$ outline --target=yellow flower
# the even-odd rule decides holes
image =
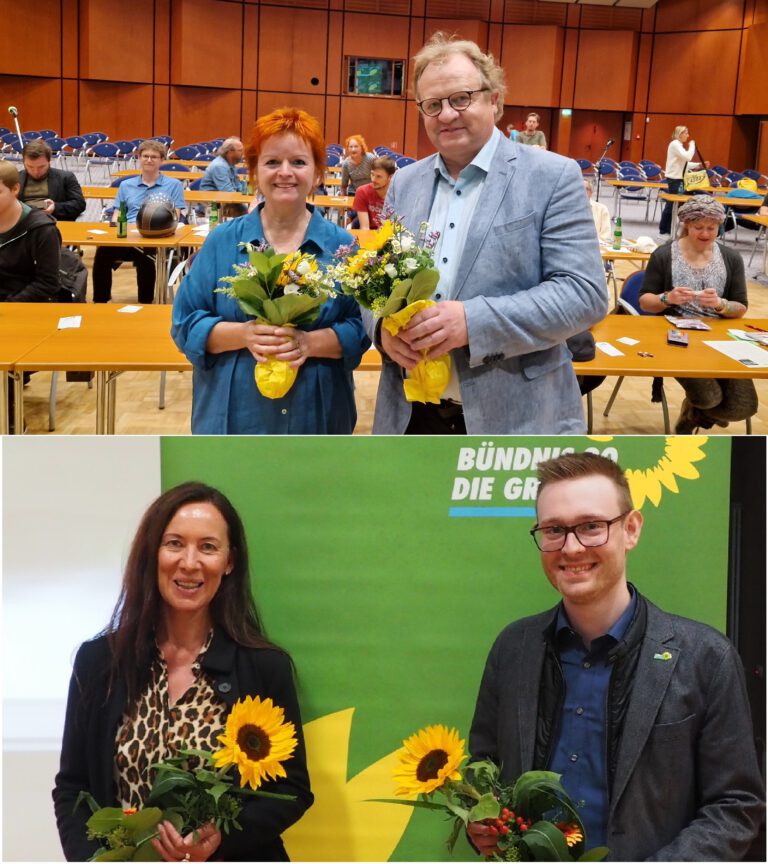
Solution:
[[[294,724],[284,722],[284,709],[274,705],[270,697],[262,701],[257,695],[253,700],[250,696],[237,701],[227,719],[225,733],[217,737],[224,747],[213,754],[215,766],[219,768],[234,765],[239,769],[241,776],[240,785],[245,787],[246,781],[255,791],[266,778],[275,779],[280,776],[285,777],[286,773],[281,763],[292,757],[297,742]]]
[[[362,249],[348,260],[346,265],[348,274],[353,276],[359,274],[364,268],[370,256],[368,250]]]
[[[374,251],[379,251],[392,237],[394,233],[394,226],[391,220],[386,220],[376,232],[373,236],[366,240],[361,240],[360,244],[363,249]]]
[[[568,848],[574,846],[583,841],[583,835],[577,824],[557,823],[557,827],[563,832]]]
[[[305,281],[303,277],[309,273],[317,270],[318,266],[314,256],[297,251],[288,255],[284,261],[281,272],[277,279],[277,285],[284,287],[290,284],[294,281],[289,276],[289,271],[293,271],[300,277],[298,281],[301,285]]]
[[[400,784],[396,791],[397,795],[406,796],[418,793],[430,793],[442,786],[448,780],[458,780],[461,776],[458,769],[462,761],[466,758],[464,752],[464,741],[460,739],[456,729],[448,730],[444,725],[432,725],[424,728],[404,741],[404,749],[400,751],[400,763],[393,773],[394,780]]]

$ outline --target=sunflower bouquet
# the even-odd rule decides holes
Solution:
[[[284,721],[284,710],[268,699],[246,697],[236,702],[227,719],[225,732],[217,738],[223,746],[214,753],[197,749],[181,750],[177,756],[156,765],[152,788],[144,808],[99,807],[90,794],[81,791],[75,804],[76,809],[83,800],[91,807],[92,814],[87,823],[88,839],[97,839],[103,844],[89,860],[104,861],[161,860],[150,840],[158,836],[158,824],[169,820],[180,834],[187,834],[210,822],[225,834],[242,828],[238,821],[245,797],[256,796],[295,801],[295,796],[268,792],[259,788],[265,780],[287,776],[282,763],[291,758],[297,745],[294,724]],[[196,759],[202,767],[188,768],[189,759]],[[240,774],[239,784],[230,772],[235,766]]]
[[[544,771],[524,772],[511,786],[501,781],[499,766],[486,760],[465,764],[464,742],[456,730],[433,724],[404,740],[399,763],[393,774],[397,786],[396,795],[411,798],[391,802],[442,812],[454,821],[447,845],[451,851],[460,834],[471,822],[484,822],[498,842],[492,860],[598,861],[604,859],[609,851],[605,846],[587,850],[584,827],[573,803],[560,783],[560,774]]]
[[[227,283],[227,287],[215,289],[236,300],[244,312],[255,317],[259,323],[285,327],[303,327],[313,322],[319,314],[319,307],[330,297],[335,296],[333,279],[318,266],[315,256],[297,251],[289,254],[276,254],[269,245],[244,243],[248,256],[248,264],[234,266],[235,275],[223,277],[218,281]],[[281,398],[291,389],[299,370],[290,366],[288,362],[272,358],[257,364],[255,374],[256,385],[261,393],[268,398]]]
[[[428,223],[422,223],[417,236],[405,229],[398,217],[391,213],[379,229],[369,237],[359,240],[359,248],[344,245],[336,252],[337,264],[330,270],[345,292],[354,297],[358,303],[382,319],[382,326],[393,336],[403,329],[417,312],[434,305],[435,301],[431,299],[440,277],[434,262],[434,248],[440,234],[430,231]],[[425,349],[422,359],[404,382],[406,400],[439,403],[450,376],[450,356],[446,355],[427,361]]]

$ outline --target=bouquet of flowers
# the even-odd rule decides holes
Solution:
[[[354,297],[358,303],[383,319],[382,324],[392,336],[404,328],[416,313],[435,304],[431,298],[440,277],[434,263],[434,250],[439,234],[429,230],[428,223],[422,223],[417,236],[407,230],[396,216],[391,215],[371,237],[360,241],[360,248],[340,247],[336,254],[338,262],[331,270],[344,292]],[[450,376],[450,356],[446,355],[427,361],[425,349],[422,359],[404,382],[406,400],[439,403]]]
[[[597,847],[587,851],[584,828],[574,805],[560,783],[560,775],[546,771],[526,771],[511,786],[501,782],[499,767],[487,760],[474,762],[461,767],[466,758],[458,732],[441,725],[427,726],[404,741],[399,764],[394,773],[398,796],[419,796],[414,800],[397,800],[392,803],[440,811],[454,821],[447,845],[451,851],[460,833],[470,822],[485,822],[489,827],[489,833],[498,839],[493,861],[539,860],[554,861],[597,861],[605,858],[609,850],[605,847]]]
[[[301,327],[313,322],[319,314],[319,307],[330,297],[335,296],[333,279],[324,271],[319,268],[314,255],[302,253],[278,254],[268,245],[244,243],[250,261],[244,265],[234,265],[235,275],[220,278],[220,282],[228,283],[227,287],[215,290],[237,300],[242,310],[262,323],[276,326]],[[297,368],[292,368],[288,362],[271,357],[265,362],[257,364],[255,374],[256,385],[261,393],[268,398],[281,398],[289,391],[297,376]]]
[[[169,820],[180,834],[186,834],[211,821],[224,833],[242,829],[237,819],[242,809],[244,795],[293,800],[295,796],[268,792],[258,789],[264,780],[287,776],[282,763],[291,758],[297,745],[294,724],[284,721],[284,711],[269,699],[247,697],[236,702],[227,720],[225,733],[217,737],[223,747],[214,753],[192,749],[179,751],[179,755],[155,766],[153,786],[145,806],[140,809],[99,806],[89,793],[81,791],[75,804],[75,810],[83,800],[91,807],[92,815],[87,821],[88,839],[99,839],[103,844],[92,857],[93,861],[141,861],[162,860],[150,841],[158,834],[158,823]],[[203,768],[191,769],[185,766],[190,757],[201,759]],[[240,772],[240,787],[229,772],[234,765]]]

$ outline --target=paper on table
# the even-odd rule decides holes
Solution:
[[[639,340],[635,339],[631,337],[626,336],[624,337],[617,338],[616,342],[620,342],[629,346],[633,346],[634,345],[639,344]]]
[[[122,307],[117,310],[120,313],[135,313],[142,310],[143,307],[140,305],[127,305]]]
[[[108,232],[104,230],[98,229],[89,229],[87,234],[107,234]]]
[[[82,316],[78,315],[59,318],[58,329],[75,329],[81,327]]]
[[[768,367],[768,352],[756,344],[742,341],[712,341],[704,340],[704,344],[737,361],[748,367],[755,367],[764,368]]]
[[[604,353],[610,356],[624,356],[623,352],[618,349],[614,346],[607,342],[597,342],[596,347]]]

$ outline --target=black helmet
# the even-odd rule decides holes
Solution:
[[[139,209],[136,222],[137,229],[142,236],[149,238],[170,236],[174,234],[177,225],[176,210],[172,202],[164,196],[151,196],[146,199]]]

